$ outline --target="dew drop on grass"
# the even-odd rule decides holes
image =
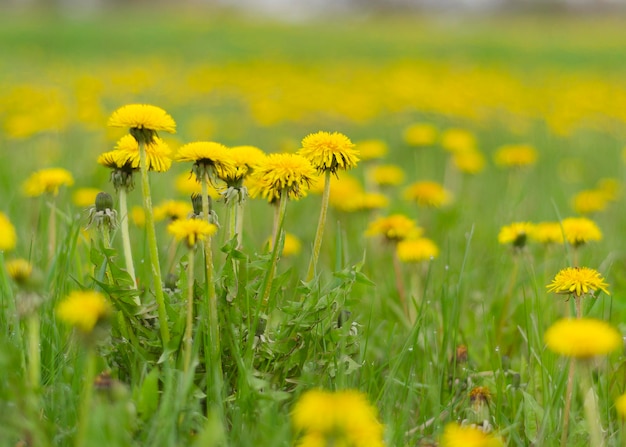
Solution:
[[[414,351],[413,350],[413,347],[409,347],[408,350],[410,352]]]
[[[498,346],[495,347],[495,352],[498,353],[500,351],[500,347]]]

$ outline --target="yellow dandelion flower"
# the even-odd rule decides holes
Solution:
[[[389,149],[387,143],[382,140],[373,139],[371,140],[366,140],[358,142],[356,145],[359,151],[359,155],[360,159],[364,161],[371,160],[380,159],[384,157],[388,153]]]
[[[567,218],[562,221],[562,225],[565,238],[570,244],[576,247],[591,241],[600,241],[602,238],[602,233],[595,222],[585,217],[570,217],[572,218]]]
[[[229,149],[229,154],[235,169],[228,172],[226,177],[219,177],[231,186],[239,184],[241,181],[263,162],[267,155],[260,149],[254,146],[245,145],[243,146],[236,146]]]
[[[399,260],[405,263],[417,263],[430,260],[439,256],[439,248],[433,241],[427,238],[417,238],[415,239],[406,239],[399,242],[396,247],[396,252]]]
[[[31,263],[25,259],[21,258],[18,258],[6,261],[5,266],[8,274],[15,282],[19,284],[23,284],[27,282],[31,276],[33,271],[33,267]]]
[[[472,150],[476,148],[476,138],[474,134],[466,129],[456,128],[451,128],[444,131],[441,136],[441,147],[445,150],[452,153],[462,152]]]
[[[617,413],[622,419],[626,419],[626,394],[621,394],[615,401],[615,408],[617,412]]]
[[[483,155],[480,151],[472,149],[472,150],[454,152],[452,159],[454,166],[460,171],[466,174],[474,175],[483,171],[486,163]]]
[[[167,219],[171,220],[184,219],[193,211],[193,207],[189,201],[171,200],[167,200],[154,207],[153,212],[155,221],[159,221]]]
[[[58,318],[65,323],[74,327],[85,333],[91,333],[97,323],[107,317],[111,310],[108,302],[101,293],[94,291],[73,291],[66,298],[57,305],[56,312]]]
[[[357,195],[354,199],[354,211],[368,211],[381,209],[385,208],[389,206],[389,198],[385,195],[381,193],[364,192],[364,193]]]
[[[419,206],[438,208],[445,206],[452,202],[452,194],[439,183],[432,181],[418,181],[408,186],[404,194],[405,199],[415,201]]]
[[[98,164],[113,169],[120,169],[126,167],[128,158],[125,154],[117,150],[113,150],[100,154],[97,160]],[[131,169],[129,165],[127,169]]]
[[[363,194],[363,187],[358,179],[346,173],[342,173],[337,177],[332,177],[331,182],[329,202],[332,207],[341,210],[346,202],[350,201],[350,199],[359,195]],[[319,185],[313,186],[310,188],[319,187]],[[323,187],[323,177],[322,179],[322,189]]]
[[[88,207],[94,205],[96,196],[102,191],[97,188],[80,188],[73,192],[72,197],[72,202],[78,207]]]
[[[469,396],[471,403],[480,403],[484,404],[490,402],[492,397],[489,388],[482,386],[476,386],[470,391]]]
[[[339,391],[334,393],[321,390],[312,390],[303,394],[295,405],[291,415],[294,429],[303,436],[297,445],[314,446],[322,439],[322,445],[327,445],[331,440],[340,445],[344,445],[356,447],[383,447],[383,426],[378,420],[376,409],[368,401],[362,393],[352,390]]]
[[[560,222],[539,222],[532,227],[530,234],[531,239],[534,241],[545,244],[550,244],[555,243],[562,244],[564,240],[563,237],[563,231]]]
[[[301,243],[298,237],[291,233],[285,232],[285,236],[282,254],[281,257],[287,257],[294,256],[299,254],[301,250]],[[272,249],[272,238],[271,236],[267,239],[266,243],[270,252]]]
[[[54,196],[58,195],[60,187],[65,186],[71,186],[75,183],[72,174],[68,171],[62,168],[50,168],[37,171],[30,175],[23,184],[23,191],[26,196],[31,197],[36,197],[45,194],[50,194]]]
[[[201,219],[178,219],[169,224],[167,228],[168,232],[174,236],[176,240],[185,242],[188,248],[193,248],[198,241],[204,240],[217,232],[217,226]]]
[[[14,249],[17,243],[17,236],[15,228],[9,219],[4,213],[0,212],[0,251],[10,251]]]
[[[444,429],[440,442],[440,447],[499,447],[503,446],[502,440],[498,437],[492,434],[486,433],[474,426],[462,426],[455,423],[448,423]]]
[[[598,181],[596,190],[601,191],[605,196],[606,200],[612,202],[618,200],[620,196],[621,190],[621,184],[619,180],[612,178],[604,178]]]
[[[178,192],[187,196],[191,196],[195,194],[200,194],[202,189],[201,185],[195,178],[192,174],[188,172],[184,172],[177,176],[175,180],[175,187]],[[209,196],[213,199],[217,199],[221,197],[220,193],[212,185],[208,185],[208,192]]]
[[[316,171],[307,158],[297,154],[270,154],[255,171],[253,175],[256,182],[253,187],[256,192],[253,192],[254,195],[260,195],[272,202],[278,200],[284,193],[291,199],[298,199],[305,196],[308,188],[314,180],[316,175]]]
[[[564,356],[582,358],[589,358],[595,356],[606,355],[618,349],[623,345],[622,336],[615,328],[605,321],[587,318],[579,319],[563,319],[558,321],[548,328],[544,335],[544,340],[547,346],[551,351]]]
[[[130,215],[132,221],[137,227],[142,228],[145,226],[146,218],[145,211],[143,207],[141,206],[133,206],[131,210]]]
[[[403,130],[403,139],[408,145],[417,147],[432,146],[434,145],[438,135],[438,130],[434,125],[427,123],[413,123]]]
[[[578,296],[590,294],[591,295],[599,289],[609,295],[608,286],[601,274],[595,270],[587,267],[568,267],[559,271],[550,284],[546,286],[549,292],[553,292],[559,294],[572,294]]]
[[[583,190],[575,195],[572,200],[572,207],[574,211],[580,214],[590,214],[603,211],[606,209],[608,200],[607,196],[603,191],[597,190]]]
[[[394,214],[386,217],[380,217],[369,223],[368,227],[365,233],[367,237],[381,236],[385,237],[387,241],[396,242],[410,238],[418,238],[423,233],[423,229],[417,225],[414,220],[402,214]]]
[[[229,149],[225,146],[216,142],[191,142],[180,147],[176,155],[176,159],[182,162],[189,161],[194,163],[193,171],[198,181],[203,181],[205,173],[208,174],[210,181],[215,177],[222,179],[236,176],[236,168],[233,162]]]
[[[172,163],[171,156],[172,151],[163,139],[156,137],[145,145],[147,167],[149,171],[162,172],[166,172],[170,168]],[[139,169],[140,165],[140,156],[139,145],[136,139],[131,135],[125,135],[117,142],[115,148],[118,152],[115,154],[119,157],[118,162],[124,161],[122,166],[129,164],[134,169]]]
[[[503,245],[507,244],[511,244],[513,247],[520,248],[524,247],[527,241],[528,236],[533,233],[534,224],[527,222],[515,222],[511,224],[502,227],[498,235],[498,242]]]
[[[494,155],[494,160],[497,165],[503,167],[523,167],[533,165],[536,163],[538,156],[536,149],[532,146],[527,144],[517,144],[513,145],[505,145],[497,149]]]
[[[374,183],[380,186],[396,186],[402,184],[405,178],[405,173],[403,169],[396,165],[378,165],[368,171],[368,176],[370,176]]]
[[[156,131],[163,131],[171,133],[176,133],[176,124],[172,117],[164,110],[156,106],[144,104],[130,104],[117,109],[113,112],[108,121],[108,126],[129,128],[131,135],[139,141],[147,143],[153,140],[156,136]]]
[[[338,170],[347,170],[353,168],[357,165],[359,152],[347,136],[337,132],[331,133],[322,131],[306,136],[302,141],[302,147],[298,152],[298,154],[310,160],[312,166],[320,172],[327,171],[334,173]]]

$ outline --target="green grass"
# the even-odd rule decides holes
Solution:
[[[377,406],[388,446],[416,445],[438,439],[446,423],[456,421],[482,422],[472,408],[468,393],[475,385],[488,387],[492,395],[487,419],[509,446],[559,445],[568,363],[545,349],[542,333],[573,304],[544,290],[559,269],[571,264],[571,253],[561,245],[550,251],[532,244],[519,257],[497,242],[498,229],[512,222],[552,220],[572,215],[570,196],[608,176],[623,181],[623,119],[596,114],[604,105],[581,103],[585,89],[611,90],[626,68],[623,57],[626,36],[618,18],[518,17],[481,18],[431,17],[334,20],[322,23],[282,24],[216,15],[201,17],[134,12],[122,17],[113,15],[87,21],[63,21],[57,18],[0,19],[0,82],[8,88],[0,94],[0,210],[9,216],[18,232],[18,247],[2,259],[24,257],[32,261],[39,275],[32,291],[19,288],[0,267],[0,445],[75,445],[79,428],[85,431],[85,445],[176,445],[287,446],[295,441],[288,417],[296,399],[310,388],[359,389]],[[237,250],[223,238],[225,223],[213,242],[220,326],[224,400],[216,403],[211,396],[211,367],[204,352],[208,344],[201,249],[197,253],[195,369],[185,374],[180,365],[186,291],[183,248],[176,253],[176,288],[165,291],[172,343],[161,346],[148,250],[142,228],[130,227],[142,305],[136,306],[125,274],[120,235],[114,232],[112,249],[103,248],[95,231],[85,238],[86,212],[71,203],[69,190],[58,196],[56,252],[50,263],[46,258],[49,199],[24,199],[20,185],[33,170],[56,165],[73,171],[77,186],[95,186],[114,194],[106,169],[94,163],[98,154],[112,149],[117,136],[105,127],[109,112],[128,102],[149,102],[170,111],[178,123],[178,135],[167,138],[174,148],[201,135],[229,145],[254,144],[269,152],[296,147],[307,132],[341,130],[354,141],[383,138],[391,149],[384,162],[399,164],[406,172],[406,183],[430,178],[454,187],[455,203],[444,209],[423,209],[402,199],[402,187],[389,190],[390,205],[382,214],[397,212],[413,217],[440,248],[440,256],[426,265],[417,285],[405,265],[402,280],[415,299],[414,321],[407,320],[400,305],[390,246],[362,235],[374,214],[329,211],[316,280],[304,283],[319,210],[318,195],[288,203],[284,227],[303,241],[300,256],[280,258],[267,303],[261,300],[272,257],[263,247],[272,227],[273,208],[260,199],[247,202],[243,249]],[[626,268],[621,232],[626,221],[619,201],[594,217],[605,237],[580,249],[580,263],[597,269],[608,279],[611,295],[589,300],[585,313],[609,321],[624,331]],[[81,415],[90,349],[54,315],[55,306],[72,290],[97,289],[109,296],[115,310],[96,345],[96,374],[108,370],[112,381],[96,388],[85,419]],[[402,129],[416,121],[432,122],[440,129],[462,127],[473,131],[489,163],[478,176],[454,177],[448,154],[438,147],[415,149],[403,142]],[[622,352],[594,362],[594,380],[607,445],[621,445],[625,436],[613,402],[625,389]],[[41,297],[41,384],[29,386],[28,319],[17,313],[33,292]],[[539,164],[525,170],[506,172],[489,161],[498,145],[526,141],[539,149]],[[11,137],[8,122],[19,111],[38,117],[47,104],[60,104],[66,121],[22,138]],[[421,72],[455,91],[434,93],[441,107],[420,109],[412,99],[387,105],[384,98],[399,84],[396,100],[421,81]],[[559,91],[572,92],[572,109],[588,119],[559,135],[549,123],[553,106],[545,78]],[[170,172],[150,175],[155,203],[170,198],[187,199],[174,188],[174,176],[191,168],[175,161]],[[490,93],[480,79],[519,80],[521,106],[494,93],[478,105],[474,91]],[[581,392],[574,386],[569,446],[589,445]],[[269,124],[259,121],[251,110],[265,99],[290,111]],[[91,122],[78,120],[81,101],[99,106],[102,117]],[[163,222],[156,224],[163,270],[170,239]],[[458,345],[467,345],[469,360],[454,360]],[[344,112],[361,108],[372,116],[360,120]],[[141,204],[139,178],[129,204]],[[535,109],[524,104],[542,85]],[[353,174],[363,182],[367,168],[362,162]],[[322,107],[297,113],[318,98]],[[21,84],[37,92],[12,95]],[[217,202],[216,211],[224,219],[225,207]],[[199,132],[192,123],[196,116],[202,119]]]

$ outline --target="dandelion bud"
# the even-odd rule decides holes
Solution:
[[[113,200],[111,195],[105,192],[99,192],[96,197],[95,202],[95,207],[97,212],[104,212],[108,209],[113,209]]]

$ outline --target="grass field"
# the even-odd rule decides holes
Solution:
[[[304,407],[304,425],[290,422],[296,404],[308,390],[359,390],[375,408],[386,445],[622,446],[626,441],[618,399],[625,391],[624,347],[570,359],[546,347],[545,331],[561,318],[579,314],[606,322],[621,335],[626,329],[626,253],[622,239],[626,106],[626,33],[621,18],[544,16],[339,18],[322,22],[291,24],[246,20],[222,14],[143,14],[137,11],[80,22],[40,16],[0,20],[0,210],[11,223],[0,228],[0,445],[194,446],[381,445],[371,426],[350,444],[331,412],[359,414],[359,408]],[[208,242],[190,250],[174,240],[157,208],[169,199],[189,203],[192,164],[175,160],[177,150],[192,141],[215,141],[230,147],[250,144],[268,153],[298,152],[304,137],[318,131],[339,132],[349,137],[361,154],[358,165],[331,181],[329,210],[314,278],[307,277],[323,196],[317,180],[306,197],[285,202],[284,224],[279,225],[279,206],[256,196],[245,201],[240,246],[231,227],[236,211],[217,199],[213,205],[222,226]],[[158,133],[172,149],[174,160],[167,172],[148,174],[156,218],[154,247],[147,224],[130,219],[130,242],[138,288],[128,274],[121,224],[109,234],[90,224],[88,206],[76,196],[85,187],[111,193],[120,222],[127,218],[107,168],[96,162],[100,154],[112,150],[129,129],[106,126],[114,110],[136,102],[164,108],[176,122],[176,134]],[[568,236],[561,222],[570,217],[586,217],[602,231],[598,239],[584,234],[585,243],[541,243],[530,223],[517,237],[498,241],[501,230],[517,222],[557,222],[559,236]],[[110,309],[91,330],[77,330],[56,310],[73,291],[102,292]],[[594,269],[605,279],[609,293],[555,294],[546,289],[562,268],[579,266]],[[405,236],[395,227],[385,237],[370,226],[378,219],[397,214],[414,221],[438,252],[396,251]],[[24,184],[35,171],[55,167],[70,171],[74,182],[55,193],[26,194]],[[135,169],[135,189],[128,194],[128,210],[147,216],[145,185]],[[583,339],[560,337],[574,352],[603,338],[591,330]],[[33,270],[21,281],[9,265],[17,258],[27,259]],[[415,194],[415,183],[428,180],[446,189],[446,198],[432,190]],[[338,424],[315,440],[305,427]],[[154,267],[153,246],[157,252],[165,285],[161,293]],[[453,422],[480,431],[446,436]],[[78,305],[70,313],[81,322],[92,309]],[[507,146],[514,149],[508,164],[499,157]],[[299,250],[282,235],[284,230],[300,242]],[[192,328],[192,345],[186,345],[186,327]],[[275,250],[266,242],[277,232]],[[485,436],[472,445],[469,436]]]

